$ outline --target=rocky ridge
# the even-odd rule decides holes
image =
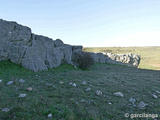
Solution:
[[[50,68],[54,68],[64,63],[70,64],[74,64],[72,61],[75,52],[76,54],[77,52],[82,53],[82,46],[74,46],[66,44],[64,44],[62,40],[58,39],[54,40],[50,38],[43,36],[34,34],[29,27],[23,26],[15,22],[7,21],[0,19],[0,61],[5,60],[9,60],[14,63],[22,65],[22,66],[35,72],[49,69]],[[95,62],[102,63],[103,63],[124,64],[137,67],[138,66],[140,61],[140,57],[138,55],[117,55],[105,53],[88,53],[91,55]]]

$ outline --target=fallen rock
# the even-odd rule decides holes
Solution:
[[[77,87],[76,83],[74,83],[71,82],[68,84],[74,87]]]
[[[99,96],[103,94],[102,91],[98,90],[96,92],[97,97],[98,96]]]
[[[135,104],[136,100],[136,99],[131,97],[129,100],[130,103]]]
[[[85,89],[86,92],[91,91],[91,87],[90,89],[89,87]]]
[[[109,102],[107,103],[110,105],[113,103]]]
[[[145,109],[145,107],[149,104],[147,104],[142,101],[138,104],[138,108],[141,109]]]
[[[86,85],[88,83],[86,81],[82,81],[82,85]]]
[[[8,108],[2,108],[2,110],[0,111],[5,112],[9,112],[11,110]]]
[[[29,87],[25,90],[29,91],[32,91],[32,87]]]
[[[152,97],[156,99],[158,98],[158,96],[154,94],[152,94]]]
[[[73,83],[72,86],[75,87],[77,86],[76,83]]]
[[[24,83],[26,81],[22,79],[19,80],[20,83]]]
[[[48,118],[52,118],[52,113],[50,113],[49,115],[48,113]]]
[[[14,81],[11,81],[7,82],[7,85],[10,85],[14,83]]]
[[[27,96],[27,94],[21,94],[20,93],[19,98],[23,98]]]
[[[121,92],[115,92],[114,94],[115,96],[124,97],[123,93]]]
[[[160,94],[160,91],[156,90],[158,91],[154,91],[159,94]]]

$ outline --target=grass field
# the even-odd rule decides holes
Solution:
[[[95,52],[109,52],[118,54],[123,53],[123,54],[126,53],[133,53],[137,54],[141,56],[141,61],[139,67],[139,68],[144,69],[160,70],[160,47],[103,47],[99,48],[96,47],[92,48],[84,48],[84,51]]]
[[[92,50],[100,51],[109,50],[115,53],[121,53],[132,52],[140,54],[142,57],[142,61],[140,67],[146,69],[139,69],[120,65],[102,64],[95,64],[88,70],[75,69],[73,66],[64,64],[59,67],[55,69],[51,69],[48,71],[39,72],[35,73],[25,69],[18,65],[11,63],[8,61],[0,61],[0,80],[3,80],[0,83],[0,120],[129,120],[132,118],[125,118],[124,115],[126,113],[133,114],[137,113],[142,114],[140,113],[160,114],[160,93],[155,92],[160,90],[160,71],[158,65],[152,67],[153,63],[158,64],[159,57],[158,52],[160,48],[156,48],[129,48],[130,52],[125,48],[112,48],[108,49],[96,48],[87,48],[87,51],[94,51]],[[143,109],[139,109],[138,104],[142,101],[148,105]],[[122,92],[124,95],[124,97],[118,97],[113,94],[116,92]],[[135,106],[132,105],[129,100],[132,97],[136,99]],[[27,94],[27,97],[21,98],[17,97],[23,93]],[[96,95],[96,90],[99,90],[103,93],[100,95]],[[9,108],[9,112],[2,112],[3,108]],[[18,79],[23,79],[26,81],[24,83],[20,83]],[[134,120],[145,120],[145,118],[134,118]],[[13,84],[7,85],[7,81],[13,81]],[[33,87],[32,91],[25,90],[29,87]],[[76,87],[71,85],[70,86],[70,82],[75,83]],[[52,112],[52,118],[46,117]],[[152,98],[154,93],[158,98]],[[153,120],[153,118],[149,118],[146,120]],[[86,91],[87,88],[90,88],[90,91]],[[86,84],[82,84],[85,80]],[[145,70],[147,69],[153,69],[151,70]],[[151,61],[154,60],[155,62]]]

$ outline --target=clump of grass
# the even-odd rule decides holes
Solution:
[[[67,107],[60,105],[54,105],[56,106],[51,106],[48,108],[44,109],[43,113],[46,117],[48,114],[52,114],[53,118],[60,119],[65,119],[69,120],[69,119],[71,116],[74,117],[72,114],[72,113]]]
[[[52,69],[49,70],[53,70],[57,72],[64,72],[70,70],[74,70],[75,69],[72,65],[66,64],[62,64],[62,65],[56,68]]]
[[[68,65],[64,64],[54,69],[51,69],[47,71],[37,72],[35,73],[20,66],[15,64],[8,61],[2,61],[0,64],[0,78],[2,81],[0,84],[0,120],[51,120],[48,118],[48,114],[52,113],[52,120],[103,120],[107,119],[112,120],[120,120],[127,119],[123,117],[125,113],[159,113],[160,110],[159,105],[159,98],[156,99],[152,98],[151,93],[155,93],[156,90],[160,91],[159,84],[159,80],[160,76],[159,71],[143,70],[125,66],[121,65],[103,64],[94,64],[90,69],[90,71],[83,71],[78,69],[74,69],[73,65]],[[141,100],[149,105],[143,110],[139,109],[136,107],[131,106],[129,100],[132,97],[136,98],[136,104],[137,106]],[[123,93],[125,97],[121,98],[113,95],[113,93],[119,91]],[[98,90],[102,90],[103,94],[102,96],[98,96],[94,93]],[[5,85],[11,79],[9,78],[13,78],[14,83],[11,85]],[[28,95],[24,98],[17,97],[22,93],[26,93]],[[1,108],[8,108],[11,110],[8,112],[2,112]],[[20,78],[24,79],[26,83],[18,83]],[[76,83],[77,87],[74,87],[69,84],[71,82]],[[31,87],[34,89],[31,91],[27,91],[26,88]],[[90,86],[91,90],[87,92],[85,90]],[[86,85],[81,84],[84,81],[86,81]],[[81,102],[83,98],[84,102]],[[108,104],[110,102],[113,104]]]
[[[26,69],[20,65],[13,63],[9,61],[1,61],[0,64],[0,76],[3,78],[10,79],[12,77],[19,77],[17,76],[22,77],[23,77],[34,74],[32,71]]]

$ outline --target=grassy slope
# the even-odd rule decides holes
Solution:
[[[160,70],[160,47],[106,47],[98,48],[94,47],[96,48],[84,48],[85,51],[96,52],[105,52],[120,53],[133,53],[141,55],[141,62],[139,66],[139,68],[146,69]]]
[[[53,116],[53,120],[119,120],[125,120],[124,113],[155,113],[155,114],[160,112],[160,106],[159,99],[153,99],[151,94],[160,89],[159,84],[160,72],[151,70],[143,70],[119,65],[99,64],[94,65],[90,70],[84,71],[76,69],[69,65],[63,65],[55,69],[51,69],[45,72],[40,72],[34,73],[23,68],[19,66],[6,61],[0,63],[0,77],[3,81],[0,84],[0,108],[7,107],[11,109],[10,112],[6,113],[0,111],[0,120],[47,120],[47,114],[52,112]],[[141,110],[136,107],[130,106],[128,101],[130,97],[135,97],[137,100],[136,105],[141,101],[143,101],[149,104],[145,110]],[[124,98],[117,97],[112,94],[118,91],[124,92]],[[101,90],[103,93],[102,97],[95,95],[95,90]],[[19,93],[26,93],[28,97],[24,98],[18,98]],[[7,87],[6,83],[12,79],[15,83]],[[77,85],[77,87],[73,87],[69,85],[69,82],[75,82]],[[33,87],[33,92],[26,91],[26,87]],[[21,78],[26,80],[24,84],[17,82]],[[84,90],[88,87],[91,87],[91,91],[87,92]],[[87,85],[82,85],[81,82],[83,81],[87,81]],[[64,84],[60,84],[60,80],[64,82]],[[112,105],[109,105],[108,102],[112,102]],[[53,84],[50,86],[45,84]],[[84,98],[84,102],[80,101]]]

